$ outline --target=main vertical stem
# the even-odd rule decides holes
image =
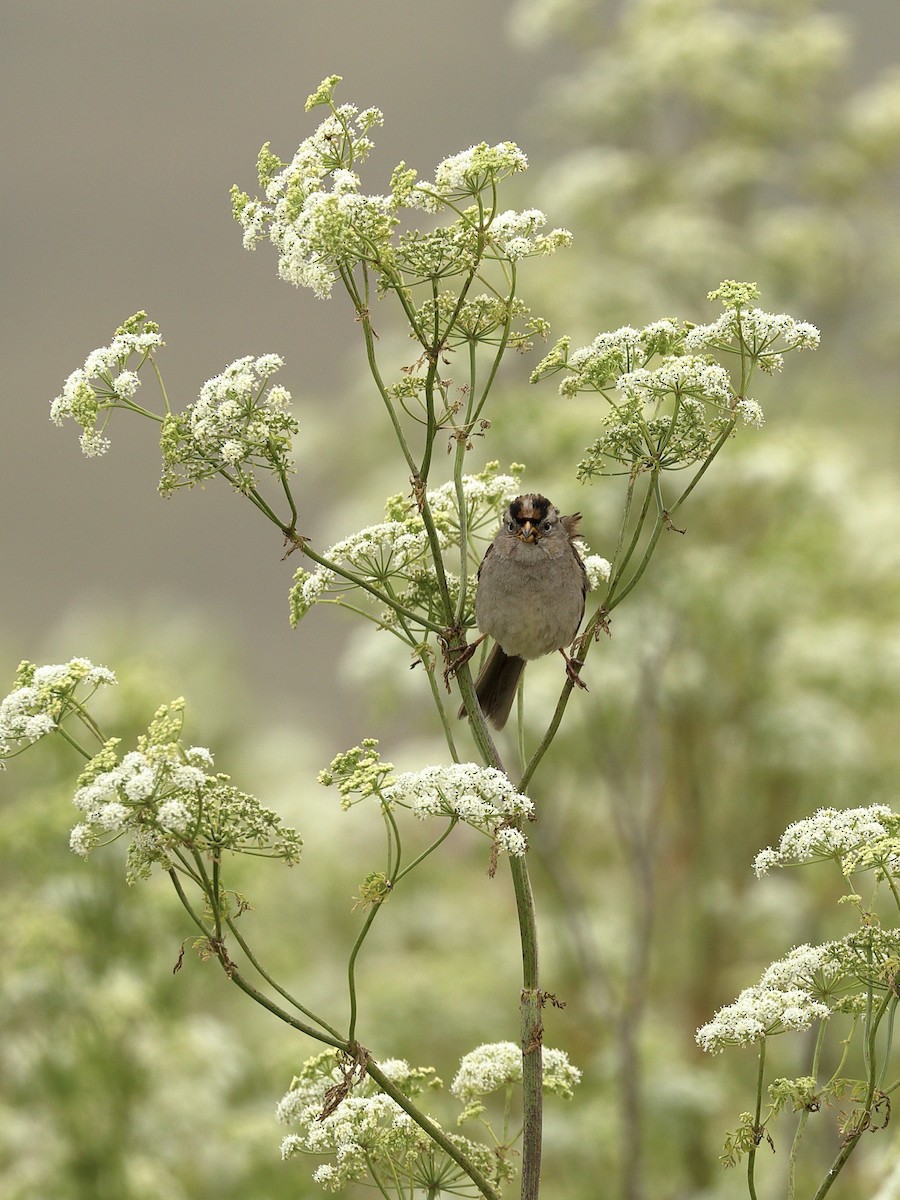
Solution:
[[[521,1200],[538,1200],[540,1181],[542,1141],[542,996],[539,986],[538,945],[534,902],[524,857],[511,856],[510,860],[522,947],[523,983],[520,1001],[520,1031],[523,1060],[523,1092],[524,1096],[522,1153]]]
[[[520,998],[520,1042],[523,1058],[523,1124],[521,1200],[538,1200],[540,1181],[542,1142],[542,1047],[543,1031],[542,1016],[543,998],[540,990],[537,927],[533,897],[525,857],[512,855],[509,859],[516,903],[522,955],[522,988]],[[456,676],[470,716],[473,735],[485,762],[500,770],[504,768],[476,698],[469,668],[466,662]]]

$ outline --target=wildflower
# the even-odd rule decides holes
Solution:
[[[607,559],[597,555],[583,555],[583,561],[590,589],[597,589],[605,582],[609,580],[611,571],[611,564]]]
[[[60,427],[65,419],[71,419],[82,428],[80,443],[85,457],[96,457],[106,452],[111,442],[97,427],[98,420],[113,409],[133,407],[131,402],[140,384],[138,373],[153,351],[163,344],[156,324],[148,319],[146,312],[138,312],[117,329],[112,343],[91,352],[86,358],[83,366],[70,373],[60,394],[51,403],[50,420]],[[141,356],[134,370],[126,368],[126,363],[135,355]]]
[[[760,851],[754,861],[754,870],[758,877],[765,874],[773,867],[832,859],[840,860],[875,840],[882,839],[898,831],[898,819],[887,805],[875,804],[870,806],[847,809],[821,808],[811,817],[791,824],[785,831],[775,849],[770,848]]]
[[[175,851],[220,855],[225,850],[283,858],[289,865],[299,860],[302,841],[295,831],[282,826],[279,818],[254,798],[232,786],[227,775],[208,773],[213,759],[204,747],[184,747],[179,738],[183,701],[160,707],[147,733],[139,739],[138,748],[118,758],[115,740],[107,743],[80,775],[73,800],[83,817],[70,834],[70,848],[82,856],[126,833],[133,837],[128,853],[128,882],[147,877],[156,863],[166,868],[180,865]]]
[[[455,763],[442,766],[428,766],[419,771],[399,774],[381,793],[384,802],[409,808],[420,819],[438,815],[450,816],[492,836],[498,849],[515,856],[522,856],[527,848],[526,838],[509,823],[534,817],[534,804],[529,798],[516,792],[506,775],[497,769],[469,763]]]
[[[781,1032],[802,1030],[811,1026],[815,1021],[827,1019],[830,1014],[829,1006],[814,998],[808,989],[800,988],[782,988],[775,986],[766,986],[762,984],[743,990],[734,1002],[721,1008],[710,1021],[699,1029],[695,1035],[698,1045],[707,1052],[716,1053],[727,1047],[755,1044],[767,1037]]]
[[[365,1075],[350,1088],[344,1063],[335,1051],[326,1051],[306,1061],[276,1108],[277,1121],[299,1128],[282,1141],[282,1158],[311,1153],[326,1156],[331,1160],[317,1167],[312,1177],[331,1191],[349,1182],[363,1180],[370,1169],[385,1169],[390,1175],[416,1173],[418,1157],[433,1149],[429,1136],[413,1122],[407,1113]],[[381,1064],[382,1071],[412,1097],[426,1088],[441,1085],[430,1068],[413,1068],[403,1060],[389,1060]],[[325,1106],[326,1093],[338,1087],[346,1092],[335,1105]]]
[[[522,1052],[519,1046],[510,1041],[481,1045],[463,1057],[456,1075],[450,1086],[451,1094],[467,1105],[485,1096],[522,1080]],[[581,1072],[571,1065],[564,1051],[544,1046],[542,1051],[543,1073],[543,1090],[570,1100],[573,1087],[581,1080]]]
[[[18,752],[59,727],[67,716],[81,712],[85,703],[99,686],[116,683],[115,675],[105,667],[95,665],[85,658],[75,658],[64,664],[39,666],[23,661],[17,670],[15,687],[0,703],[0,760]],[[21,743],[14,750],[10,743]]]
[[[160,443],[165,467],[159,490],[168,495],[178,486],[191,486],[223,470],[238,490],[246,490],[255,484],[254,467],[262,467],[283,475],[295,469],[291,455],[292,438],[298,431],[298,425],[290,411],[291,395],[282,385],[267,385],[272,375],[283,366],[283,360],[276,353],[256,357],[246,356],[232,362],[223,372],[204,383],[197,401],[180,414],[170,414],[164,421]]]

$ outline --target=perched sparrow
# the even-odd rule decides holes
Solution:
[[[490,635],[496,642],[476,681],[476,693],[484,715],[496,729],[501,729],[507,721],[517,686],[527,661],[559,650],[566,659],[568,675],[578,684],[577,667],[563,649],[574,640],[583,616],[588,583],[585,568],[574,543],[581,513],[563,517],[547,498],[538,494],[524,494],[511,502],[502,525],[479,567],[475,617],[483,636]]]

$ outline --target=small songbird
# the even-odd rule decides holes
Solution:
[[[476,681],[476,694],[486,719],[497,729],[503,728],[509,715],[515,692],[526,662],[557,650],[563,654],[570,677],[582,687],[577,672],[580,664],[569,658],[564,648],[573,642],[582,619],[589,585],[584,565],[575,544],[581,513],[563,517],[547,498],[539,494],[525,494],[512,501],[497,534],[479,567],[476,600],[476,621],[483,635],[490,635],[496,642]]]

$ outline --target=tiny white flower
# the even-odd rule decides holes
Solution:
[[[499,849],[515,857],[523,857],[527,849],[527,840],[519,830],[508,827],[501,827],[495,835],[495,841]]]
[[[763,411],[761,407],[757,402],[750,399],[741,399],[736,406],[738,412],[740,412],[745,424],[751,425],[757,428],[761,428],[764,423],[765,419]]]
[[[139,386],[140,382],[137,374],[132,371],[124,371],[115,378],[112,385],[114,392],[122,397],[129,398],[135,394]]]
[[[127,806],[115,801],[103,805],[91,818],[104,829],[111,831],[122,828],[127,821],[130,814]]]
[[[57,727],[55,722],[47,713],[38,713],[26,719],[23,723],[21,737],[34,742]]]
[[[157,780],[155,771],[149,766],[141,769],[123,782],[123,790],[130,800],[139,801],[147,798],[153,793]]]
[[[610,579],[611,565],[608,560],[598,555],[588,555],[583,560],[590,588],[597,589]]]
[[[70,834],[69,844],[72,851],[86,858],[94,844],[94,840],[90,825],[81,823],[74,826]]]
[[[177,832],[184,832],[190,823],[191,815],[189,810],[182,800],[173,798],[162,802],[157,809],[157,820],[162,827]]]

